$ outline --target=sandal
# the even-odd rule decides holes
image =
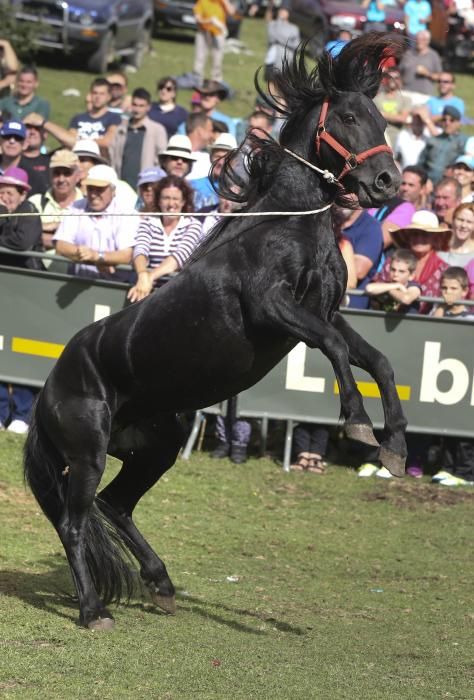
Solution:
[[[321,475],[325,473],[325,464],[321,456],[315,454],[309,456],[308,461],[307,471],[316,474]]]
[[[310,464],[308,456],[308,453],[300,453],[297,457],[296,462],[290,465],[290,470],[295,471],[307,471]]]

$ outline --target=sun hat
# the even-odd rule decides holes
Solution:
[[[23,123],[16,121],[6,121],[0,130],[0,137],[6,137],[14,135],[18,136],[25,140],[26,136],[26,129]]]
[[[154,183],[158,181],[163,178],[166,174],[164,170],[158,167],[152,167],[144,170],[140,172],[138,176],[137,187],[138,187],[144,184]]]
[[[79,165],[79,159],[77,154],[67,149],[59,149],[53,153],[50,159],[49,168],[52,169],[61,167],[73,170],[77,169]]]
[[[449,116],[453,119],[459,121],[461,120],[462,116],[460,112],[457,108],[452,105],[446,105],[443,110],[442,112],[442,116]]]
[[[407,247],[410,237],[410,235],[417,232],[423,232],[439,236],[437,244],[443,247],[448,244],[452,233],[449,227],[445,224],[440,224],[438,218],[434,212],[427,210],[419,210],[414,213],[410,224],[400,229],[389,230],[396,245],[403,247]]]
[[[81,139],[77,141],[72,150],[79,157],[87,157],[97,161],[98,163],[103,164],[107,164],[107,160],[101,156],[100,150],[98,145],[96,141],[92,139]]]
[[[159,158],[169,156],[181,157],[184,159],[196,162],[197,158],[192,152],[192,145],[190,139],[184,135],[176,134],[170,138],[166,150],[161,153]]]
[[[202,85],[196,88],[196,91],[202,95],[217,95],[221,101],[228,97],[229,92],[225,85],[215,80],[209,80],[207,79],[203,81]]]
[[[469,169],[474,170],[474,157],[466,155],[462,155],[457,157],[454,163],[454,165],[458,164],[459,163],[466,165]]]
[[[105,187],[110,185],[116,187],[118,180],[117,174],[113,168],[107,165],[101,164],[90,168],[86,179],[81,183],[87,186]]]
[[[0,185],[9,185],[22,188],[28,192],[31,188],[29,182],[28,174],[23,168],[12,166],[7,168],[1,176],[0,174]]]
[[[219,134],[219,135],[211,146],[209,150],[232,150],[237,148],[237,142],[234,136],[227,132]]]

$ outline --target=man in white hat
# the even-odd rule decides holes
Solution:
[[[103,164],[91,167],[84,183],[87,193],[86,197],[73,204],[71,208],[71,215],[63,219],[53,238],[57,253],[66,257],[75,263],[74,270],[75,274],[85,277],[128,281],[129,273],[121,274],[116,269],[117,264],[131,264],[135,235],[140,217],[134,209],[126,209],[116,196],[117,176],[112,167]]]
[[[178,177],[186,177],[189,173],[197,157],[192,151],[192,145],[190,139],[184,135],[176,134],[169,139],[167,147],[160,155],[159,160],[160,165],[167,175],[174,175]]]
[[[76,154],[67,149],[61,149],[54,152],[49,163],[51,186],[44,194],[39,193],[32,195],[29,199],[39,212],[41,216],[42,230],[42,240],[44,248],[48,250],[53,248],[53,236],[61,221],[63,214],[68,212],[71,204],[83,198],[81,191],[77,186],[79,175],[79,160]]]
[[[193,179],[191,183],[196,193],[194,198],[195,204],[197,210],[207,210],[212,211],[213,208],[217,208],[219,202],[219,198],[214,188],[217,184],[224,162],[224,158],[229,152],[237,147],[237,143],[235,137],[229,133],[223,133],[218,135],[216,139],[210,148],[210,165],[207,177]]]

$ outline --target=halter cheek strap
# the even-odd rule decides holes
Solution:
[[[329,100],[326,98],[323,103],[320,114],[315,140],[316,153],[319,157],[321,142],[323,141],[344,158],[345,164],[343,169],[337,178],[338,182],[349,172],[355,169],[366,160],[377,153],[386,152],[393,154],[392,150],[387,144],[379,145],[359,153],[355,154],[349,151],[332,136],[326,131],[325,123],[329,106]]]

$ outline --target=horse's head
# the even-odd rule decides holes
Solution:
[[[336,59],[326,52],[311,73],[307,72],[303,49],[299,50],[291,64],[284,64],[282,72],[275,77],[276,91],[279,97],[272,96],[277,109],[288,118],[281,134],[281,144],[289,150],[298,152],[307,162],[333,174],[346,193],[357,197],[361,205],[366,207],[379,205],[396,194],[400,184],[400,175],[384,137],[386,124],[373,102],[383,76],[384,63],[399,56],[404,48],[403,38],[373,31],[349,43]]]

